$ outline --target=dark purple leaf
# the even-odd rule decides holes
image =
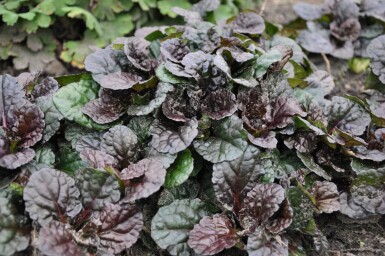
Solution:
[[[212,71],[209,69],[211,65],[213,60],[213,56],[210,54],[205,53],[202,51],[198,51],[190,53],[189,53],[183,57],[181,64],[182,63],[184,67],[184,71],[189,75],[197,79],[203,75],[209,73],[207,72]]]
[[[278,140],[276,138],[276,133],[272,131],[266,131],[268,132],[263,132],[260,136],[256,137],[255,138],[252,134],[248,133],[248,138],[251,143],[257,146],[264,148],[272,149],[277,147]]]
[[[301,153],[310,153],[314,151],[317,147],[317,138],[315,133],[309,132],[298,132],[288,138],[284,141],[285,145],[290,149],[294,148]]]
[[[335,2],[332,10],[334,18],[339,22],[341,22],[346,20],[350,18],[358,18],[359,16],[359,8],[356,4],[354,0],[340,0]]]
[[[127,166],[131,162],[132,162],[136,159],[138,143],[137,137],[133,131],[129,128],[125,126],[121,125],[117,125],[112,128],[107,132],[103,136],[101,144],[100,143],[101,150],[114,157],[118,160],[121,166]]]
[[[16,79],[13,77],[9,75],[3,75],[1,76],[0,77],[0,96],[1,94],[0,101],[0,109],[1,119],[3,119],[7,114],[10,108],[11,107],[17,108],[15,107],[18,105],[20,105],[25,103],[25,92],[24,92],[22,87],[18,84]],[[4,123],[4,119],[2,122]]]
[[[59,85],[58,83],[55,79],[51,77],[47,77],[40,82],[42,83],[37,84],[34,88],[31,94],[35,99],[39,97],[52,95],[53,94],[59,89]]]
[[[186,55],[191,52],[190,51],[186,44],[182,39],[176,38],[172,38],[162,42],[160,50],[162,54],[166,59],[171,61],[173,62],[180,63],[185,55]]]
[[[279,236],[271,236],[267,234],[260,230],[258,230],[252,234],[248,237],[247,246],[247,251],[249,256],[289,256],[288,247],[288,240]]]
[[[242,226],[246,229],[255,224],[256,223],[260,223],[269,219],[279,208],[285,197],[285,193],[283,188],[280,185],[273,183],[269,184],[257,184],[253,189],[248,192],[246,197],[243,201],[243,204],[239,214],[241,220]]]
[[[179,64],[178,64],[171,62],[168,61],[164,63],[164,67],[168,72],[177,77],[186,78],[190,78],[193,76],[189,74],[184,70],[184,67]]]
[[[106,251],[111,254],[118,254],[129,248],[138,240],[139,234],[143,227],[143,217],[138,207],[127,204],[107,204],[103,209],[100,216],[96,222],[97,228],[96,234],[99,240],[99,248]]]
[[[356,219],[363,219],[368,217],[372,215],[372,214],[368,212],[363,208],[359,205],[355,203],[352,197],[346,192],[342,192],[344,193],[341,193],[339,198],[340,206],[340,212],[345,215],[346,215],[351,218]]]
[[[46,225],[54,219],[65,221],[67,216],[70,217],[74,217],[81,211],[82,207],[81,203],[79,200],[80,193],[75,184],[75,180],[63,172],[48,168],[44,168],[39,171],[32,174],[24,190],[24,197],[26,209],[32,219],[37,221],[41,225]]]
[[[292,222],[293,218],[293,210],[289,203],[287,199],[285,199],[281,207],[276,215],[274,219],[270,220],[267,227],[266,227],[271,233],[275,233],[276,234],[281,232],[287,228],[289,227]]]
[[[157,65],[157,61],[155,59],[151,59],[149,56],[149,50],[150,42],[142,38],[138,37],[128,37],[124,45],[124,51],[128,59],[135,68],[145,71],[149,71],[155,69]]]
[[[145,82],[143,77],[141,76],[133,70],[129,70],[125,72],[121,71],[106,74],[100,78],[100,85],[104,88],[114,90],[125,90],[130,88],[137,84]]]
[[[9,128],[14,134],[13,136],[20,140],[19,143],[20,146],[26,148],[30,147],[36,144],[42,137],[43,130],[45,126],[44,115],[42,111],[36,106],[26,101],[24,105],[17,105],[10,107],[9,111],[7,115],[7,121]]]
[[[302,32],[301,30],[299,37],[297,38],[297,42],[306,50],[310,52],[317,53],[331,53],[333,50],[333,46],[329,38],[329,34],[328,31],[324,30],[311,31],[307,30],[303,30]]]
[[[114,81],[109,81],[109,79],[105,79],[104,77],[110,74],[115,74],[113,73],[122,74],[120,75],[122,78],[127,70],[129,62],[126,56],[123,51],[114,50],[109,48],[98,50],[91,54],[87,56],[84,62],[86,70],[91,72],[93,79],[97,82],[103,87],[114,89],[116,90],[125,87],[129,88],[134,84],[130,84],[122,83],[124,84],[116,83],[111,83]],[[131,72],[124,75],[128,77],[131,77],[130,81],[139,80],[138,78],[134,80],[134,73]]]
[[[370,44],[369,44],[367,48],[367,52],[369,56],[371,59],[371,63],[370,65],[374,74],[377,75],[382,83],[385,84],[385,66],[384,62],[385,56],[385,35],[382,35],[372,40]]]
[[[121,175],[121,179],[125,182],[126,186],[126,194],[123,200],[125,202],[132,202],[138,199],[146,198],[157,191],[161,188],[165,181],[166,171],[161,162],[151,158],[147,159],[144,159],[135,164],[130,165],[126,168],[122,170]]]
[[[151,130],[151,134],[153,135],[152,139],[151,144],[158,152],[164,153],[175,154],[187,148],[198,134],[198,121],[194,118],[185,123],[184,125],[178,127],[177,131],[168,130],[167,128],[163,126],[156,120],[154,121],[153,126]]]
[[[265,24],[263,18],[255,12],[251,11],[247,11],[249,12],[241,12],[238,16],[233,19],[232,18],[228,24],[234,31],[238,33],[255,34],[261,34],[265,29]]]
[[[327,254],[328,254],[329,246],[330,248],[329,243],[326,236],[319,230],[317,229],[314,236],[313,237],[314,246],[316,253],[317,251],[320,255]]]
[[[352,198],[355,204],[359,205],[368,212],[372,214],[385,214],[385,192],[382,188],[371,185],[361,184],[362,185],[351,186],[350,190]]]
[[[303,117],[307,115],[307,113],[303,111],[301,107],[297,101],[294,98],[285,96],[281,96],[277,98],[273,107],[272,117],[272,122],[268,125],[273,128],[282,128],[292,121],[292,117],[295,115],[298,115]]]
[[[316,200],[317,204],[316,206],[320,213],[324,212],[327,213],[331,213],[340,209],[339,197],[339,193],[338,192],[337,187],[334,183],[326,181],[321,182],[319,181],[315,181],[312,186],[311,192]]]
[[[72,147],[76,149],[76,151],[81,152],[87,149],[98,150],[100,150],[100,146],[102,139],[103,134],[102,133],[94,132],[95,133],[90,133],[82,136],[77,139],[77,140]]]
[[[170,119],[174,121],[181,122],[185,122],[196,116],[196,112],[190,103],[185,89],[177,89],[172,92],[168,94],[166,98],[164,103],[162,105],[162,111],[165,116]]]
[[[342,44],[342,45],[335,41],[332,41],[333,49],[333,51],[329,53],[334,57],[342,59],[350,59],[354,57],[354,47],[352,42],[351,41],[347,41]]]
[[[20,74],[16,77],[18,83],[25,89],[30,89],[34,87],[41,74],[39,71],[34,72],[28,73],[30,72],[24,72]]]
[[[343,21],[342,23],[338,24],[337,21],[333,21],[330,25],[330,31],[333,36],[342,41],[346,41],[353,40],[357,39],[360,35],[361,30],[361,26],[359,20],[356,18],[350,18],[348,19]]]
[[[203,17],[206,13],[206,12],[210,12],[214,11],[219,7],[221,2],[218,0],[202,0],[197,3],[193,5],[191,10],[197,12]]]
[[[212,181],[215,194],[219,202],[228,210],[238,213],[241,207],[241,205],[248,192],[255,186],[258,180],[265,172],[261,163],[259,151],[256,147],[249,145],[242,155],[234,160],[214,164],[213,167]]]
[[[52,221],[47,225],[40,229],[39,236],[39,250],[45,255],[61,255],[76,256],[80,256],[84,255],[84,253],[77,244],[76,244],[70,231],[66,226],[66,225],[60,222],[56,221]]]
[[[202,111],[208,115],[211,118],[215,120],[219,120],[225,117],[231,116],[237,109],[236,99],[235,95],[231,92],[227,90],[223,89],[219,89],[213,92],[212,92],[203,100],[201,105]]]
[[[103,103],[103,100],[99,98],[100,99],[96,99],[89,102],[82,108],[82,112],[90,117],[95,122],[99,124],[104,124],[109,123],[115,121],[121,117],[124,113],[124,110],[120,109],[119,106],[108,105]]]
[[[102,169],[108,166],[117,166],[117,162],[115,158],[102,151],[90,149],[86,149],[80,152],[80,157],[84,162],[88,163],[91,167],[96,168],[100,168]]]
[[[15,169],[32,161],[35,156],[35,152],[33,149],[27,148],[29,149],[24,149],[18,152],[14,153],[4,154],[6,155],[1,156],[0,161],[0,166],[5,168],[8,169]]]
[[[328,128],[330,133],[336,126],[343,131],[349,133],[353,135],[361,135],[366,130],[366,126],[371,122],[370,116],[363,108],[354,102],[342,97],[336,96],[332,97],[332,102],[328,110],[326,115],[328,116],[329,122]]]
[[[315,20],[320,18],[326,13],[326,9],[325,7],[321,5],[318,5],[306,3],[299,2],[301,3],[296,3],[293,7],[294,10],[297,15],[301,18],[305,20]]]
[[[220,252],[225,249],[231,248],[236,244],[237,240],[237,236],[233,224],[229,218],[224,215],[216,214],[211,217],[207,216],[203,217],[198,224],[195,225],[193,230],[190,231],[189,234],[188,244],[197,254],[202,255],[214,255]]]

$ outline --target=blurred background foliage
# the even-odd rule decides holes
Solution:
[[[96,47],[103,47],[112,42],[116,38],[128,35],[138,27],[177,24],[183,21],[170,9],[175,6],[188,9],[198,0],[188,0],[0,0],[0,67],[3,73],[14,73],[21,70],[40,71],[53,75],[60,75],[76,69],[83,69],[83,59]],[[222,4],[212,15],[212,19],[219,20],[226,19],[238,14],[240,10],[255,8],[262,0],[221,0]]]

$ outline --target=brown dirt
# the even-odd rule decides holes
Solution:
[[[317,221],[320,228],[323,233],[328,239],[330,245],[329,252],[331,256],[385,256],[385,217],[360,221],[354,221],[340,214],[329,214],[321,217]]]

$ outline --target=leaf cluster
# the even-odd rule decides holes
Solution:
[[[385,214],[384,164],[385,160],[385,96],[381,90],[370,90],[366,98],[333,96],[334,83],[331,75],[324,71],[315,69],[296,42],[279,34],[269,35],[267,31],[270,25],[254,11],[245,11],[219,24],[210,23],[208,14],[219,7],[220,2],[207,0],[194,4],[190,10],[175,7],[173,11],[185,19],[184,25],[138,29],[135,36],[123,38],[88,55],[84,62],[87,73],[43,79],[35,74],[25,73],[16,78],[7,75],[1,76],[1,112],[2,116],[1,147],[0,233],[6,234],[8,239],[0,241],[0,252],[5,255],[39,250],[44,255],[70,254],[75,255],[117,255],[124,253],[135,255],[155,254],[163,250],[172,255],[274,255],[302,254],[304,248],[321,254],[327,251],[327,240],[316,224],[317,215],[338,212],[354,219],[362,219]]]

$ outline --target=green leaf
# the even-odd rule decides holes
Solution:
[[[78,73],[80,74],[69,75],[65,75],[53,78],[59,83],[60,88],[61,87],[65,86],[71,83],[79,82],[82,80],[92,80],[92,74],[90,73]]]
[[[179,255],[182,253],[189,255],[192,250],[188,247],[187,243],[189,231],[193,229],[194,225],[198,223],[200,219],[207,215],[207,213],[204,209],[204,203],[197,199],[191,200],[185,199],[183,200],[177,200],[171,204],[160,208],[152,220],[151,225],[151,236],[157,244],[157,245],[163,249],[167,249],[171,255]]]
[[[105,20],[112,21],[116,18],[115,14],[123,11],[128,10],[132,7],[133,3],[131,1],[127,2],[130,4],[127,6],[123,6],[125,5],[121,2],[123,1],[109,0],[105,0],[101,1],[96,1],[94,8],[93,6],[92,12],[98,20]],[[120,26],[123,27],[125,26]]]
[[[63,171],[72,176],[76,171],[83,168],[88,167],[86,163],[82,161],[80,157],[78,152],[74,150],[69,146],[64,144],[60,144],[60,150],[58,154],[59,158],[58,157],[58,162],[55,167],[57,169]]]
[[[98,93],[99,89],[99,85],[92,80],[81,80],[78,82],[71,83],[61,88],[54,94],[53,101],[56,107],[63,116],[70,121],[74,121],[79,124],[89,128],[93,128],[99,130],[108,128],[105,126],[103,126],[96,123],[89,117],[82,113],[82,109],[85,104],[92,100],[97,98]]]
[[[201,155],[208,161],[215,163],[226,161],[230,161],[240,157],[246,148],[248,144],[245,139],[246,135],[246,132],[243,128],[242,120],[237,117],[238,116],[233,115],[233,116],[221,120],[214,124],[214,134],[216,134],[216,137],[211,137],[206,140],[194,140],[194,146],[197,152]]]
[[[24,215],[19,215],[15,206],[6,198],[0,198],[0,254],[3,255],[13,255],[17,252],[25,250],[28,247],[30,239],[30,233],[26,231],[26,226],[27,219]]]
[[[353,159],[351,163],[352,170],[357,174],[357,178],[353,181],[353,185],[359,185],[363,184],[378,187],[385,183],[385,164],[379,164],[371,162],[367,162]]]
[[[168,168],[164,185],[167,188],[169,188],[181,185],[183,183],[188,179],[194,168],[194,160],[191,153],[189,149],[187,149],[177,154],[179,155],[178,156],[174,163]]]
[[[132,20],[132,18],[130,14],[121,14],[117,16],[112,21],[102,22],[100,24],[101,29],[103,33],[104,34],[100,35],[106,45],[110,43],[117,38],[120,37],[124,36],[130,33],[134,28],[134,24]]]
[[[133,2],[137,2],[140,6],[143,11],[149,11],[151,7],[152,8],[156,7],[156,0],[132,0]]]
[[[370,59],[368,58],[362,58],[357,57],[350,59],[348,62],[349,69],[353,71],[353,72],[359,74],[357,73],[361,73],[365,71],[366,71],[370,64]]]
[[[31,21],[35,18],[36,14],[37,13],[33,12],[29,11],[31,12],[23,13],[19,14],[20,17],[27,20]]]
[[[146,145],[147,140],[148,140],[151,135],[150,131],[153,120],[153,118],[149,116],[134,116],[129,122],[128,127],[137,135],[138,141],[141,145]]]
[[[53,165],[55,162],[55,155],[51,148],[49,146],[45,145],[45,146],[35,149],[35,153],[36,153],[35,157],[35,161],[38,163],[46,164],[49,165]]]
[[[256,61],[256,63],[254,67],[256,72],[255,74],[257,78],[259,78],[263,76],[267,71],[271,64],[281,60],[282,56],[280,52],[276,49],[273,49],[261,55]]]
[[[311,201],[310,200],[299,188],[295,187],[292,187],[288,190],[287,194],[290,204],[293,210],[293,220],[290,229],[298,230],[300,231],[305,229],[311,221],[313,217],[314,207]]]
[[[383,93],[385,93],[385,86],[379,79],[379,77],[374,74],[372,73],[374,72],[370,72],[365,82],[365,89],[374,89]]]
[[[0,6],[0,14],[2,17],[3,22],[5,22],[8,26],[12,26],[17,22],[19,15],[15,13],[7,10]]]
[[[179,7],[185,9],[190,9],[191,5],[188,0],[169,1],[171,0],[162,0],[157,2],[159,11],[160,9],[161,14],[166,15],[172,18],[178,17],[177,16],[177,14],[171,10],[174,7]]]
[[[63,117],[56,107],[53,103],[53,98],[52,94],[47,96],[43,96],[36,99],[36,105],[41,109],[44,114],[45,127],[44,128],[43,133],[42,142],[46,142],[47,141],[57,132],[60,127],[60,121]]]
[[[85,209],[91,209],[94,211],[98,211],[102,210],[105,205],[109,203],[116,203],[120,198],[120,193],[119,186],[118,182],[115,177],[104,171],[90,168],[80,170],[76,172],[76,180],[77,186],[80,191],[82,204]]]
[[[160,81],[167,83],[175,84],[184,83],[187,81],[183,79],[174,75],[165,68],[164,64],[161,64],[156,70],[156,74]]]
[[[331,180],[331,179],[330,175],[315,162],[312,155],[305,154],[303,153],[297,152],[298,157],[299,157],[305,166],[311,171],[315,173],[319,176],[329,181]]]
[[[55,10],[55,0],[44,0],[42,1],[38,1],[40,2],[34,9],[33,7],[33,11],[43,14],[48,15],[52,15]]]

